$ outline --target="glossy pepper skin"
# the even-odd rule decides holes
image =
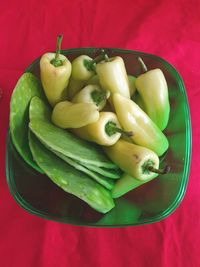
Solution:
[[[106,60],[99,62],[96,66],[96,72],[99,78],[100,83],[102,88],[108,90],[112,93],[118,93],[125,97],[130,98],[129,83],[125,66],[124,62],[122,58],[118,56],[110,58],[107,62]]]
[[[84,87],[81,91],[76,94],[72,100],[72,102],[77,103],[92,103],[96,105],[99,111],[103,109],[106,103],[106,102],[110,95],[110,92],[108,91],[102,90],[100,86],[93,84],[92,84]]]
[[[61,102],[60,102],[54,107],[51,118],[52,122],[57,126],[64,129],[71,128],[78,128],[82,127],[86,125],[97,121],[99,117],[99,113],[97,109],[96,105],[89,103],[74,103],[67,101],[63,101]]]
[[[117,132],[115,129],[115,127],[121,128],[116,115],[112,112],[100,112],[98,121],[95,122],[87,125],[83,127],[76,129],[73,130],[73,134],[74,133],[81,138],[88,141],[94,142],[100,145],[107,146],[108,146],[112,145],[118,141],[121,135],[121,133]]]
[[[52,107],[59,102],[65,99],[66,97],[66,89],[68,85],[70,76],[71,74],[71,64],[69,60],[63,55],[60,54],[58,59],[62,61],[62,65],[60,66],[54,66],[51,62],[55,57],[55,53],[46,53],[41,57],[40,62],[40,73],[42,85],[44,89],[45,94],[49,102]]]
[[[145,109],[145,110],[148,115],[161,130],[165,129],[168,123],[170,111],[170,106],[169,102],[168,89],[167,83],[165,77],[163,73],[159,68],[151,70],[148,71],[136,78],[135,84],[138,91],[144,103]]]
[[[156,153],[149,149],[144,147],[133,144],[121,139],[120,139],[113,145],[108,147],[104,147],[104,150],[108,156],[113,162],[119,166],[121,170],[139,180],[144,181],[155,178],[159,174],[152,172],[148,169],[150,166],[157,169],[159,168],[159,159]]]
[[[124,97],[119,94],[113,94],[112,99],[117,116],[120,123],[124,130],[134,132],[131,138],[135,144],[146,147],[152,150],[159,156],[160,156],[167,150],[169,145],[168,141],[166,137],[158,127],[148,116],[136,103],[130,99]]]

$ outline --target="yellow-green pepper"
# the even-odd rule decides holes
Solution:
[[[127,133],[122,130],[117,118],[116,114],[112,112],[100,112],[98,121],[95,122],[87,125],[83,127],[77,129],[73,129],[73,133],[85,140],[97,143],[97,144],[105,146],[109,146],[112,145],[117,142],[121,135],[121,133],[128,134],[130,135],[132,133]]]
[[[129,83],[125,66],[123,59],[119,56],[114,56],[116,57],[108,58],[106,54],[105,56],[105,60],[104,60],[100,62],[96,65],[96,72],[99,78],[100,83],[102,88],[108,90],[112,93],[118,93],[125,97],[130,98]]]
[[[163,170],[159,170],[159,159],[156,153],[149,149],[145,147],[139,146],[121,139],[120,139],[113,145],[108,147],[104,147],[104,150],[110,159],[117,165],[126,173],[139,180],[144,181],[155,178],[159,173],[162,174],[166,173],[170,170],[168,166]]]
[[[128,75],[128,80],[129,88],[130,96],[132,97],[134,94],[136,90],[135,83],[136,77],[132,76],[133,75]],[[93,76],[88,80],[86,84],[88,85],[91,84],[95,84],[101,86],[98,75],[95,75]]]
[[[60,102],[54,107],[51,118],[53,123],[57,126],[64,129],[71,128],[79,128],[91,123],[93,123],[97,121],[99,117],[99,112],[95,104],[89,103],[74,103],[67,101],[64,101]]]
[[[103,109],[106,103],[106,102],[110,95],[110,93],[107,89],[107,91],[101,89],[100,86],[96,85],[92,84],[94,85],[88,85],[84,87],[81,91],[76,94],[72,100],[72,102],[77,103],[91,103],[95,104],[98,108],[99,111]]]
[[[62,38],[61,34],[58,38],[57,43],[57,49],[56,53],[46,53],[41,57],[40,62],[40,73],[42,85],[44,89],[45,94],[49,102],[53,107],[59,102],[65,99],[67,95],[66,91],[71,73],[71,64],[70,62],[64,55],[60,54],[60,47],[62,39]]]
[[[168,141],[166,137],[158,127],[148,116],[134,101],[123,96],[115,93],[112,97],[112,101],[119,121],[124,130],[133,132],[131,139],[137,144],[148,148],[152,150],[160,156],[167,150],[169,145]]]
[[[93,59],[86,55],[81,55],[75,58],[72,62],[72,71],[68,88],[68,95],[69,99],[72,99],[76,93],[80,91],[86,84],[89,79],[95,74],[95,66],[97,62],[101,61],[104,57],[104,55],[102,54]]]
[[[141,58],[138,59],[141,63],[143,67],[143,69],[145,73],[136,78],[135,84],[138,91],[144,103],[145,109],[145,110],[148,115],[161,130],[165,129],[168,123],[170,111],[170,106],[169,102],[168,89],[167,83],[164,75],[162,71],[158,68],[147,71],[147,69],[143,62]]]

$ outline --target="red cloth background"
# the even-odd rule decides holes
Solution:
[[[198,0],[166,1],[122,0],[124,1],[84,0],[65,1],[61,0],[26,0],[17,1],[8,0],[1,1],[0,14],[0,86],[3,90],[3,97],[0,101],[0,199],[0,266],[5,267],[85,267],[104,267],[108,266],[119,267],[123,266],[152,267],[200,267],[200,256],[199,252],[200,242],[200,181],[199,177],[200,159],[200,120],[199,116],[200,104],[200,5]],[[60,33],[64,33],[63,48],[84,47],[90,46],[101,47],[114,47],[138,50],[158,55],[164,58],[176,67],[183,78],[186,88],[191,112],[193,135],[193,152],[190,176],[186,194],[182,202],[175,212],[163,221],[154,224],[142,226],[111,229],[100,229],[72,226],[44,220],[28,213],[18,206],[8,191],[5,175],[5,143],[8,124],[10,95],[16,82],[28,64],[37,57],[47,51],[54,50],[56,37]]]

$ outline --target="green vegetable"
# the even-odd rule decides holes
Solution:
[[[66,131],[55,126],[47,120],[32,119],[29,124],[29,127],[40,140],[43,143],[48,147],[54,151],[62,154],[70,158],[78,161],[82,164],[91,164],[99,167],[103,167],[111,169],[119,168],[109,160],[99,147],[93,145],[85,141],[81,140],[72,134]]]
[[[120,176],[119,171],[113,170],[113,172],[108,171],[98,171],[102,169],[95,166],[90,168],[88,168],[88,163],[85,167],[79,162],[69,158],[66,156],[60,153],[53,150],[51,151],[55,153],[55,154],[72,166],[77,169],[81,171],[82,171],[90,176],[110,190],[113,188],[114,182],[110,179],[106,177],[116,178],[115,177],[119,178]],[[40,120],[49,122],[50,124],[50,109],[45,105],[43,103],[41,99],[37,97],[33,97],[30,103],[29,112],[30,120],[40,119]],[[104,176],[100,175],[101,172]],[[95,171],[97,170],[98,172]]]
[[[29,123],[29,127],[40,140],[41,142],[54,151],[61,153],[66,156],[73,159],[78,160],[82,164],[86,164],[88,163],[100,167],[111,168],[116,168],[116,165],[111,162],[102,152],[101,150],[91,144],[85,142],[76,137],[72,134],[64,130],[57,127],[50,123],[40,120],[33,120]]]
[[[51,112],[52,112],[51,108],[48,107],[50,106],[45,105],[43,101],[38,97],[36,96],[31,99],[29,107],[29,117],[30,121],[35,119],[39,119],[51,122]]]
[[[86,168],[87,165],[85,166],[73,160],[68,157],[67,157],[60,153],[53,151],[52,152],[54,153],[59,157],[69,164],[70,165],[76,169],[81,171],[85,173],[91,177],[106,188],[110,190],[112,189],[114,185],[114,181],[113,180],[103,176],[95,172],[90,170],[91,169]]]
[[[11,97],[10,110],[10,130],[12,141],[17,151],[27,164],[35,169],[42,173],[44,172],[37,166],[33,160],[31,152],[28,143],[28,125],[29,117],[28,113],[30,100],[34,96],[38,96],[42,98],[45,98],[41,84],[39,80],[31,73],[24,73],[20,78],[17,83],[15,87]]]
[[[120,178],[122,172],[119,168],[117,169],[108,169],[104,168],[100,167],[102,168],[89,164],[86,165],[87,168],[96,172],[104,176],[109,178],[116,179]]]
[[[51,180],[65,191],[76,196],[84,201],[93,208],[99,212],[106,213],[114,207],[114,202],[109,191],[88,177],[88,176],[72,167],[62,160],[55,155],[43,146],[31,132],[29,138],[29,142],[30,146],[34,159],[40,167]]]

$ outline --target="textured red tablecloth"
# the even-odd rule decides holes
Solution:
[[[196,267],[200,266],[200,255],[199,251],[200,241],[200,179],[199,175],[200,161],[200,66],[200,5],[198,0],[167,1],[155,0],[150,1],[128,0],[121,1],[81,0],[68,1],[60,0],[29,0],[13,1],[15,0],[1,1],[0,18],[0,86],[3,90],[3,97],[0,101],[0,215],[0,267],[104,267],[108,266],[121,267]],[[5,175],[5,143],[8,124],[10,95],[17,80],[31,61],[45,52],[54,50],[56,37],[60,33],[64,33],[63,48],[84,47],[92,46],[99,47],[116,47],[143,51],[161,56],[175,66],[183,78],[186,88],[191,112],[193,135],[193,154],[189,181],[185,197],[175,212],[163,221],[154,224],[142,226],[111,229],[100,229],[72,226],[44,220],[28,213],[18,206],[8,191]]]

